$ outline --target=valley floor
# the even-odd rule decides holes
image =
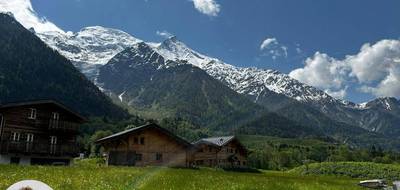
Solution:
[[[82,190],[80,189],[103,190],[160,189],[189,189],[193,190],[208,189],[236,189],[259,189],[282,190],[356,190],[361,189],[356,185],[358,180],[345,177],[309,176],[303,176],[291,173],[281,172],[264,171],[260,173],[248,173],[228,172],[214,169],[202,168],[197,170],[193,169],[180,169],[157,167],[147,167],[143,168],[129,167],[107,167],[97,166],[93,163],[80,163],[70,167],[34,166],[22,166],[0,165],[0,189],[5,189],[12,184],[18,181],[26,179],[33,179],[42,181],[50,185],[56,190]]]

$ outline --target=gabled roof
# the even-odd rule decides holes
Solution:
[[[0,104],[0,109],[7,108],[17,107],[22,106],[36,105],[41,104],[52,104],[57,106],[70,113],[83,121],[87,121],[88,120],[84,117],[68,108],[64,105],[54,100],[32,100],[34,101],[29,101],[13,102],[4,104]]]
[[[201,144],[208,144],[218,146],[223,146],[230,142],[234,139],[235,139],[235,136],[222,136],[224,137],[219,137],[205,138],[201,139],[193,144],[196,144],[194,145]]]
[[[119,132],[109,136],[103,138],[96,141],[96,143],[100,143],[100,144],[107,141],[111,141],[119,138],[128,136],[128,135],[132,134],[148,129],[152,128],[160,131],[170,137],[171,137],[180,143],[186,146],[192,146],[191,144],[182,138],[174,134],[168,130],[159,126],[156,124],[150,123],[152,124],[148,124],[134,128],[129,129],[124,131]]]
[[[221,137],[216,137],[206,138],[200,139],[200,140],[193,143],[194,146],[199,146],[197,145],[205,144],[220,147],[222,147],[231,142],[234,140],[246,151],[244,152],[249,152],[245,146],[234,136],[223,136]]]

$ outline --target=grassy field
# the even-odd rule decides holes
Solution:
[[[247,189],[294,190],[356,190],[361,188],[356,186],[358,180],[344,177],[312,176],[303,176],[296,174],[266,171],[259,173],[246,173],[228,172],[214,169],[204,168],[196,170],[192,169],[178,169],[158,167],[135,168],[133,167],[109,167],[95,166],[95,164],[80,163],[75,166],[69,167],[29,166],[22,166],[0,165],[0,189],[5,189],[12,184],[18,181],[26,179],[33,179],[42,181],[50,185],[56,190],[117,190],[150,189],[189,189],[193,190],[208,189]]]
[[[308,165],[308,167],[303,166],[294,169],[289,172],[290,173],[301,175],[324,175],[339,176],[357,178],[365,178],[370,179],[377,178],[375,179],[400,180],[400,165],[394,164],[384,164],[364,162],[326,162],[324,163],[316,163]]]

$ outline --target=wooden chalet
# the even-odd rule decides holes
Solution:
[[[215,167],[230,168],[247,167],[247,162],[248,150],[243,146],[235,136],[227,136],[223,137],[219,137],[205,138],[198,141],[194,143],[194,149],[193,156],[195,165],[200,166]]]
[[[202,139],[193,144],[188,143],[187,141],[175,135],[166,129],[154,124],[146,125],[126,130],[101,139],[96,142],[104,148],[107,165],[140,166],[146,166],[150,165],[157,166],[167,166],[190,167],[194,166],[221,167],[246,167],[247,157],[248,151],[234,136],[226,137],[219,137]]]
[[[189,166],[190,160],[190,156],[191,144],[167,130],[155,124],[148,124],[146,125],[126,130],[98,140],[97,143],[102,145],[106,154],[106,164],[111,165],[138,166],[156,165],[161,166],[170,166],[185,167]]]
[[[73,157],[78,155],[77,142],[78,129],[80,125],[86,121],[83,117],[67,108],[63,105],[53,100],[42,100],[40,101],[35,101],[12,103],[0,105],[0,164],[22,164],[26,165],[35,164],[57,164],[68,165]]]

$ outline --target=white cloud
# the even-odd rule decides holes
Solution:
[[[165,31],[156,31],[156,33],[157,35],[162,37],[165,38],[169,38],[175,35],[172,34],[170,33],[169,32],[164,30]]]
[[[272,59],[275,60],[279,57],[286,57],[287,59],[288,53],[288,47],[280,44],[276,38],[265,38],[267,39],[263,40],[260,46],[260,51],[262,51],[262,56],[271,56]]]
[[[200,12],[209,16],[218,16],[218,15],[220,11],[220,5],[214,0],[192,0],[194,4],[194,7]]]
[[[358,54],[346,56],[343,60],[338,60],[327,55],[318,52],[312,57],[307,59],[303,68],[293,70],[289,75],[294,78],[300,81],[319,88],[323,89],[329,93],[345,90],[348,86],[352,86],[362,92],[369,93],[377,97],[390,96],[400,98],[400,40],[382,40],[372,45],[368,43],[362,46]]]
[[[313,57],[308,58],[305,62],[305,67],[298,69],[292,71],[289,75],[294,78],[300,81],[313,86],[321,88],[325,90],[334,91],[331,89],[339,89],[343,87],[343,82],[346,77],[346,67],[343,67],[342,63],[335,59],[330,57],[326,54],[320,53],[321,52],[316,52]]]
[[[43,17],[40,18],[37,14],[33,9],[30,0],[0,0],[0,12],[12,12],[17,21],[21,23],[25,28],[34,28],[36,32],[42,33],[43,32],[54,31],[61,32],[65,32],[59,28],[54,24],[50,22]]]
[[[267,49],[266,48],[271,46],[273,44],[277,45],[278,43],[277,39],[275,38],[267,38],[261,43],[260,47],[260,51],[261,50]]]
[[[329,89],[324,91],[326,92],[326,93],[333,97],[337,99],[344,99],[346,97],[347,93],[347,86],[346,88],[338,90],[339,91],[333,91]]]

